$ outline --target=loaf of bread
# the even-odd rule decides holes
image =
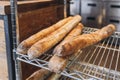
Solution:
[[[66,18],[62,20],[61,20],[57,23],[45,29],[44,29],[41,31],[33,35],[20,43],[17,48],[17,52],[24,54],[27,54],[28,49],[35,43],[41,39],[47,36],[51,33],[55,31],[61,27],[73,18],[71,17],[67,17],[69,18]]]
[[[50,71],[43,69],[41,69],[35,72],[29,77],[25,80],[46,80],[47,77],[52,74]]]
[[[49,76],[46,80],[59,80],[59,79],[61,76],[62,75],[55,73],[51,73],[53,74]]]
[[[46,37],[41,40],[40,40],[33,45],[32,46],[28,51],[28,55],[29,59],[32,59],[38,57],[43,54],[54,46],[64,38],[76,25],[80,22],[81,18],[79,15],[75,15],[77,16],[74,16],[72,20],[71,20],[63,26],[49,35],[49,36]]]
[[[99,30],[95,32],[93,32],[89,34],[85,34],[78,36],[74,39],[73,40],[68,42],[61,46],[60,45],[61,49],[60,47],[59,50],[58,49],[56,53],[58,53],[55,55],[59,56],[64,57],[72,54],[76,51],[78,50],[86,47],[97,43],[102,40],[108,37],[113,34],[113,33],[116,29],[116,27],[114,25],[110,24],[106,26]]]
[[[63,71],[67,64],[68,58],[69,57],[63,57],[65,58],[55,55],[58,53],[56,53],[58,49],[59,51],[60,46],[64,45],[65,43],[73,39],[79,35],[81,34],[83,27],[83,25],[81,23],[77,25],[66,37],[59,45],[55,47],[54,52],[53,50],[54,55],[50,60],[48,64],[49,67],[51,71],[58,73],[62,71]]]

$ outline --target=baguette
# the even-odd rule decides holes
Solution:
[[[46,79],[47,80],[60,80],[58,79],[62,76],[59,74],[53,73],[51,76]]]
[[[54,46],[64,38],[74,27],[78,24],[81,19],[82,18],[78,15],[74,16],[76,17],[72,17],[74,18],[71,20],[62,27],[57,30],[49,35],[49,36],[46,37],[41,40],[40,40],[31,47],[28,51],[28,55],[29,59],[33,59],[37,57],[38,57],[43,54]]]
[[[65,24],[70,20],[73,18],[71,17],[67,17],[69,18],[66,18],[62,20],[61,20],[57,23],[45,29],[44,29],[41,31],[33,35],[20,43],[17,48],[17,52],[24,54],[26,54],[29,48],[35,43],[41,39],[45,37],[59,28]]]
[[[31,76],[26,79],[27,80],[44,80],[52,73],[50,71],[43,69],[41,69],[37,71],[32,74]]]
[[[82,33],[83,25],[82,24],[78,24],[78,26],[73,29],[61,43],[56,47],[55,46],[54,52],[53,50],[54,55],[50,60],[48,64],[49,67],[51,71],[58,73],[62,71],[63,71],[67,64],[67,62],[69,58],[68,57],[62,58],[64,57],[60,57],[56,55],[57,50],[59,50],[60,46],[64,45],[65,43],[73,39],[77,36],[80,35],[81,31]]]
[[[95,32],[93,32],[89,34],[84,34],[80,36],[77,36],[76,38],[69,42],[65,43],[65,45],[62,45],[60,49],[59,47],[59,50],[56,51],[59,51],[55,53],[58,53],[55,55],[64,57],[72,54],[76,51],[78,50],[86,47],[97,43],[102,40],[108,37],[113,34],[113,33],[116,29],[116,27],[114,25],[110,24],[111,25],[106,25],[108,26],[104,27],[101,29]]]

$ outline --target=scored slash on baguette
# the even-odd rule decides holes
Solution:
[[[46,52],[54,46],[64,38],[76,25],[80,22],[81,18],[79,15],[75,15],[77,16],[74,16],[72,20],[71,20],[63,26],[49,35],[49,36],[46,37],[41,40],[40,40],[33,45],[32,46],[28,51],[28,55],[29,59],[33,59],[37,57],[38,57]]]
[[[41,39],[47,36],[50,36],[48,35],[61,27],[65,24],[70,20],[73,18],[71,17],[67,17],[69,18],[66,18],[62,20],[61,20],[55,24],[45,29],[44,29],[37,33],[28,38],[20,43],[17,48],[17,52],[21,53],[22,54],[27,54],[28,49],[35,43]]]
[[[58,52],[60,51],[62,50],[58,50],[62,48],[60,47],[58,47],[64,45],[65,43],[71,40],[82,33],[83,25],[84,24],[80,23],[70,32],[60,44],[56,46],[53,52],[53,54],[58,53],[58,54],[62,52]]]

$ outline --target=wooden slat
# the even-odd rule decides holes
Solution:
[[[31,1],[18,1],[18,4],[24,4],[35,3],[42,2],[40,3],[44,2],[52,1],[54,0],[35,0],[37,1],[33,0],[29,0]],[[10,5],[10,1],[0,1],[0,5],[2,6],[6,6]]]
[[[55,2],[52,0],[38,0],[36,1],[18,1],[18,12],[24,12],[30,10],[31,10],[42,7],[46,5],[49,5]],[[0,15],[10,14],[10,2],[8,1],[0,1]]]

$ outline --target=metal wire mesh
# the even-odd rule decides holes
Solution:
[[[109,80],[119,80],[120,78],[120,46],[120,34],[119,32],[115,32],[112,36],[100,42],[99,43],[81,50],[78,53],[78,55],[72,56],[69,60],[68,64],[66,68],[61,74],[67,76],[66,79],[61,78],[60,80],[70,80],[75,79],[79,80],[83,79],[92,80],[104,80],[102,79]],[[39,67],[44,68],[49,70],[48,65],[47,67],[48,61],[52,56],[52,54],[50,54],[52,50],[50,50],[45,54],[41,56],[41,57],[37,59],[29,60],[27,55],[23,55],[18,53],[19,57],[18,56],[18,60],[34,65]],[[97,29],[85,27],[83,31],[84,34],[96,31]]]

